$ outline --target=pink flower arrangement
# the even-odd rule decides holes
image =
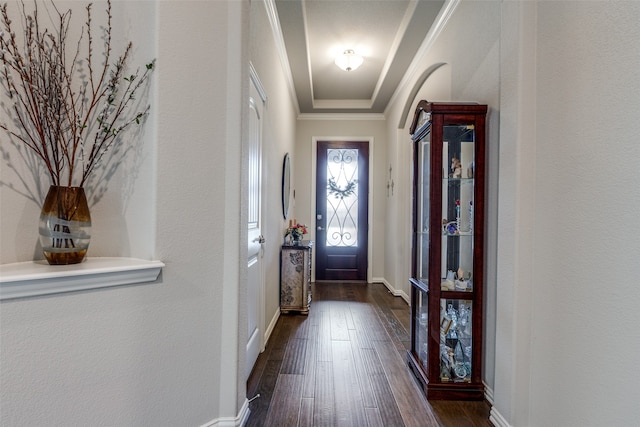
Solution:
[[[285,236],[291,235],[294,240],[301,240],[304,234],[308,234],[307,226],[290,220],[289,226],[286,230]]]

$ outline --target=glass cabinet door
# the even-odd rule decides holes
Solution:
[[[473,125],[450,125],[443,128],[443,142],[442,207],[441,278],[441,291],[464,291],[471,292],[473,288],[473,257],[474,241],[473,237],[474,217],[474,172],[475,166],[474,151],[475,134]]]
[[[450,125],[443,128],[442,155],[443,172],[442,177],[442,226],[440,275],[441,281],[441,291],[473,292],[473,258],[474,241],[473,236],[474,202],[475,136],[473,125]],[[471,381],[472,355],[472,300],[440,298],[440,381],[467,382]]]
[[[430,140],[431,134],[427,132],[427,135],[418,142],[417,148],[419,161],[417,165],[417,172],[418,176],[417,185],[417,210],[415,232],[415,247],[416,279],[428,287],[429,267],[429,222],[430,204],[429,193],[430,173]]]
[[[445,382],[470,382],[472,371],[472,300],[441,299],[440,314],[440,381]]]
[[[416,325],[415,350],[421,363],[426,366],[428,359],[428,297],[426,291],[417,288],[415,317],[414,321]]]

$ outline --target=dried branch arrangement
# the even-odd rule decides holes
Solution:
[[[10,103],[2,106],[9,112],[10,123],[4,123],[4,118],[0,119],[0,128],[6,132],[7,136],[22,143],[42,159],[49,174],[52,185],[82,187],[106,154],[122,142],[122,135],[131,125],[138,124],[149,112],[149,105],[140,107],[135,97],[142,89],[154,67],[154,61],[128,75],[126,68],[132,45],[129,41],[123,54],[113,61],[112,44],[112,4],[107,0],[106,22],[95,35],[90,3],[86,8],[86,21],[82,27],[78,40],[70,41],[71,10],[60,12],[53,2],[46,10],[53,28],[48,28],[40,18],[37,0],[30,13],[22,2],[21,24],[15,25],[9,17],[7,3],[0,5],[0,85],[4,90]],[[24,29],[20,38],[16,37],[14,27]]]

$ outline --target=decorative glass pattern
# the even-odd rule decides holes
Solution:
[[[326,246],[341,247],[358,247],[358,241],[358,179],[358,149],[346,148],[348,149],[327,149],[327,184],[326,211],[327,223]]]

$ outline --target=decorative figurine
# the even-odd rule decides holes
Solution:
[[[467,178],[473,178],[474,176],[474,170],[475,166],[473,161],[468,165],[467,172]]]
[[[456,275],[456,279],[454,283],[455,290],[462,291],[466,291],[467,289],[467,284],[464,278],[464,274],[463,269],[459,268]]]
[[[453,271],[449,271],[446,278],[441,283],[441,290],[447,290],[451,291],[455,289],[454,275]]]
[[[451,177],[454,178],[461,178],[462,172],[462,166],[460,161],[456,156],[452,157],[451,166],[451,170],[452,172]]]
[[[459,230],[457,225],[455,221],[450,221],[452,222],[449,222],[445,225],[444,230],[445,234],[453,235],[458,234],[459,234]]]

